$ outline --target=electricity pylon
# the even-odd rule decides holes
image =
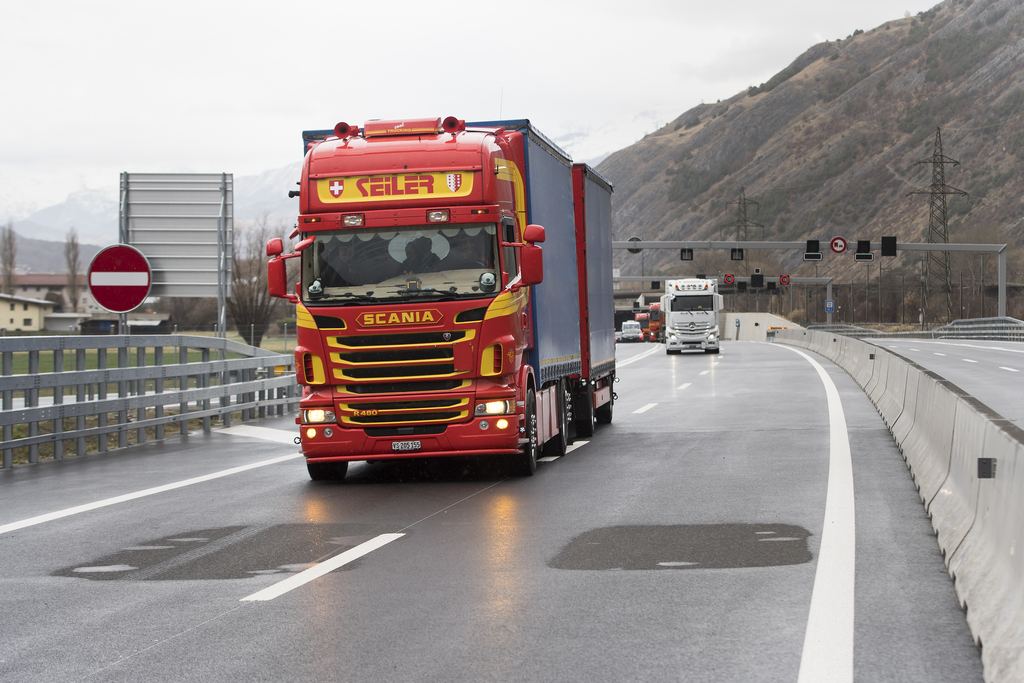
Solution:
[[[745,199],[745,187],[741,187],[739,198],[736,202],[729,203],[738,205],[737,217],[732,226],[725,227],[736,227],[736,241],[747,241],[747,227],[759,227],[763,229],[763,225],[747,220],[747,205],[752,204],[759,207],[759,202]]]
[[[937,126],[932,158],[916,162],[915,166],[923,164],[932,164],[932,183],[928,188],[914,191],[906,195],[923,194],[930,194],[929,228],[926,241],[930,243],[948,244],[947,195],[968,196],[966,192],[947,185],[944,179],[944,165],[949,164],[959,167],[959,161],[943,155],[940,129]],[[935,283],[944,295],[946,306],[946,321],[952,320],[952,310],[950,259],[948,251],[929,251],[927,258],[927,279],[924,294],[923,311],[928,312],[928,292]]]

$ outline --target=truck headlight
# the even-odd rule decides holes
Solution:
[[[496,415],[514,413],[514,401],[510,400],[498,400],[477,404],[475,408],[474,414],[478,416],[481,415]]]
[[[308,424],[330,422],[336,422],[336,415],[332,410],[322,409],[309,409],[303,411],[303,421]]]

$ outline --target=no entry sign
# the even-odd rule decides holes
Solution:
[[[113,245],[103,249],[93,258],[88,271],[88,280],[90,291],[97,304],[109,311],[116,313],[126,313],[140,306],[149,293],[152,281],[150,266],[145,256],[135,248],[128,245]]]

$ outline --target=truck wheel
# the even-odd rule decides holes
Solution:
[[[535,392],[528,388],[525,403],[525,438],[529,440],[523,447],[523,453],[517,457],[517,473],[523,476],[531,476],[535,473],[537,466],[537,450],[538,424],[536,410]]]
[[[575,423],[577,436],[581,438],[588,438],[594,435],[594,419],[593,396],[593,389],[592,385],[588,384],[585,393],[580,394],[575,403]]]
[[[348,461],[336,462],[307,462],[307,470],[312,481],[340,481],[344,479],[347,473]]]
[[[610,424],[612,421],[614,396],[609,402],[599,407],[595,411],[595,415],[597,422],[604,424]]]
[[[556,388],[556,415],[559,428],[559,433],[547,441],[543,446],[543,453],[544,457],[553,457],[555,458],[564,456],[568,443],[568,425],[566,405],[563,385],[560,380]]]

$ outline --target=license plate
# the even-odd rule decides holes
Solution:
[[[396,441],[392,443],[393,451],[416,451],[421,449],[421,442],[417,440],[415,441]]]

